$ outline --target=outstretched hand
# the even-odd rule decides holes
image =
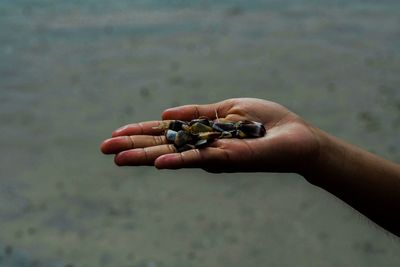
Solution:
[[[220,117],[232,121],[248,120],[263,123],[267,131],[266,135],[260,138],[238,139],[217,139],[204,148],[188,150],[178,154],[174,145],[168,144],[162,130],[156,127],[160,125],[160,121],[141,122],[127,125],[113,132],[112,137],[102,143],[101,150],[107,154],[115,154],[115,164],[120,165],[153,165],[159,169],[202,168],[211,172],[251,172],[255,171],[286,172],[295,172],[301,174],[310,182],[332,193],[380,225],[400,237],[400,233],[400,166],[336,138],[308,124],[298,116],[279,104],[259,99],[245,98],[238,98],[207,105],[188,105],[165,110],[162,115],[163,120],[183,120],[188,121],[204,116],[216,120],[216,113]]]
[[[249,120],[263,123],[267,131],[265,137],[244,139],[218,139],[211,143],[208,147],[190,150],[178,153],[173,144],[168,144],[163,134],[163,130],[155,127],[159,125],[159,121],[152,121],[129,124],[114,131],[111,138],[104,141],[101,146],[102,152],[106,154],[115,154],[115,163],[120,166],[153,165],[160,169],[199,168],[212,172],[271,171],[276,172],[302,172],[306,166],[312,164],[312,160],[318,157],[319,149],[319,142],[313,128],[295,114],[279,104],[264,100],[251,98],[239,98],[225,100],[217,103],[205,105],[186,105],[165,110],[162,115],[162,120],[183,120],[188,121],[203,116],[216,120],[216,113],[219,117],[232,121]]]

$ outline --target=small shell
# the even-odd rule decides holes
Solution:
[[[231,131],[236,130],[236,126],[235,123],[231,122],[214,122],[212,126],[212,128],[216,131],[222,132],[227,131]]]
[[[204,133],[199,133],[197,137],[200,140],[209,140],[213,139],[220,138],[221,134],[220,132],[202,132]]]
[[[266,131],[264,125],[258,122],[254,122],[244,121],[246,122],[241,122],[238,126],[238,130],[239,130],[244,133],[245,137],[261,137],[265,135]]]
[[[194,135],[205,132],[211,132],[214,130],[211,127],[204,124],[200,122],[196,122],[192,125],[191,125],[189,130],[191,134],[195,134]]]
[[[220,138],[230,138],[234,137],[234,133],[237,131],[223,131],[220,135],[219,139]]]
[[[190,126],[196,123],[200,123],[207,126],[211,126],[212,122],[213,121],[211,121],[206,117],[201,117],[198,119],[194,119],[189,122],[189,124]]]
[[[176,131],[182,130],[183,125],[186,125],[187,123],[183,121],[179,120],[172,120],[169,125],[169,129]]]
[[[247,136],[244,132],[240,130],[236,130],[234,135],[236,136],[234,137],[241,138],[246,138]]]
[[[177,132],[172,130],[168,130],[165,132],[165,136],[168,142],[174,143],[175,140],[177,135]]]
[[[190,134],[183,130],[179,130],[181,131],[178,131],[174,141],[174,144],[178,147],[180,147],[191,142],[189,141],[192,141],[192,138]]]
[[[207,145],[209,140],[207,139],[201,139],[203,140],[199,140],[195,143],[194,147],[195,145],[195,148],[198,148],[203,147]]]
[[[154,129],[161,129],[165,130],[169,129],[169,126],[171,122],[170,120],[163,120],[165,121],[160,121],[158,126],[152,127]]]
[[[170,129],[171,130],[178,131],[182,129],[182,126],[187,124],[186,122],[178,120],[163,120],[165,121],[160,121],[159,126],[153,127],[153,129],[161,129],[166,130]]]

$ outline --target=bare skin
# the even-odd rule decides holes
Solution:
[[[298,116],[279,104],[264,100],[249,98],[227,99],[210,105],[188,105],[165,110],[162,115],[163,120],[175,119],[189,120],[204,116],[214,119],[216,115],[233,121],[250,120],[263,123],[268,132],[263,138],[245,139],[220,139],[212,143],[209,147],[177,153],[173,145],[167,144],[161,130],[152,128],[159,125],[159,121],[144,122],[127,125],[113,132],[112,138],[105,140],[100,147],[104,154],[115,154],[115,163],[120,166],[153,165],[159,169],[200,168],[210,172],[291,172],[300,174],[310,182],[332,193],[380,225],[400,237],[400,166],[340,140],[310,125]]]

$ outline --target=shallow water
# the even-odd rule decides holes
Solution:
[[[159,171],[146,167],[117,169],[110,158],[99,154],[98,144],[114,129],[129,122],[157,119],[164,108],[187,103],[208,103],[227,98],[245,96],[265,98],[281,103],[321,128],[389,159],[399,162],[400,90],[400,1],[217,1],[120,1],[20,1],[2,0],[0,6],[0,142],[3,152],[0,156],[0,203],[2,266],[304,266],[400,266],[400,248],[398,240],[377,227],[337,199],[308,184],[299,176],[288,174],[243,174],[215,175],[193,170]]]

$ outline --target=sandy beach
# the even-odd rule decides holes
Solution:
[[[343,139],[396,162],[400,162],[400,2],[396,1],[218,1],[120,1],[19,1],[3,0],[0,4],[0,195],[0,266],[90,267],[115,266],[127,267],[270,266],[400,266],[400,240],[381,229],[341,201],[294,174],[257,173],[249,174],[210,174],[200,170],[159,171],[151,167],[117,168],[111,158],[100,154],[99,144],[119,126],[133,122],[158,119],[165,108],[190,103],[209,103],[232,97],[258,97],[281,103],[313,124]]]

